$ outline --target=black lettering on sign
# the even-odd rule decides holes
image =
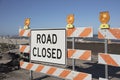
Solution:
[[[34,47],[32,51],[33,52],[33,56],[36,56],[41,57],[41,55],[39,53],[39,46],[38,48]]]
[[[33,51],[33,56],[36,56],[35,52],[36,54],[36,47],[34,47],[32,51]]]
[[[48,35],[46,44],[47,43],[49,42],[51,45],[51,38],[49,33]]]
[[[57,49],[57,59],[61,59],[62,55],[62,53],[61,49]]]
[[[41,43],[41,40],[40,42],[41,38],[41,35],[39,34],[37,34],[37,44],[38,42]]]
[[[52,40],[53,44],[56,44],[57,40],[57,35],[55,34],[52,35]]]
[[[36,40],[37,38],[36,43],[49,44],[47,43],[52,44],[56,44],[57,42],[57,35],[55,34],[37,34],[37,36]]]
[[[37,51],[38,57],[42,57],[41,56],[39,52],[39,48],[38,46]]]
[[[42,50],[42,57],[46,57],[46,49],[44,47]]]
[[[52,58],[54,58],[55,60],[56,56],[55,53],[56,49],[54,47],[52,50]]]
[[[46,37],[45,34],[42,34],[42,42],[44,45],[46,41]]]
[[[50,53],[51,49],[49,47],[47,50],[48,54],[47,55],[48,58],[51,58],[51,51]]]
[[[61,49],[51,48],[42,48],[42,49],[41,53],[39,49],[41,48],[37,47],[34,47],[32,51],[33,55],[33,56],[38,57],[48,58],[57,59],[61,59],[62,57],[62,53]]]

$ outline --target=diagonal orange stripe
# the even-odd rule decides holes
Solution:
[[[35,71],[38,72],[39,72],[45,67],[43,65],[39,65]]]
[[[85,28],[83,32],[82,30],[82,33],[78,36],[83,37],[87,37],[92,31],[92,29],[90,28]]]
[[[32,63],[29,63],[26,68],[28,70],[30,70],[33,65]]]
[[[54,67],[53,67],[49,69],[47,73],[48,74],[52,75],[54,72],[55,70],[56,72],[56,68]]]
[[[23,45],[22,45],[20,49],[20,52],[24,52],[24,51],[27,46]]]
[[[67,37],[71,36],[72,34],[76,29],[77,28],[72,28],[74,29],[67,29]]]
[[[100,39],[104,39],[104,37],[98,30],[98,38]]]
[[[120,39],[120,29],[109,29],[110,33],[112,33],[112,35],[118,39]]]
[[[19,36],[23,36],[23,35],[25,31],[24,29],[21,29],[19,33]]]
[[[64,78],[72,71],[68,70],[65,70],[58,76]]]
[[[118,66],[118,64],[113,60],[115,59],[111,59],[113,58],[108,54],[100,54],[100,55],[108,65]]]
[[[68,58],[71,58],[74,53],[75,55],[76,50],[75,49],[73,50],[74,49],[69,49],[68,52]]]
[[[73,80],[83,80],[89,75],[84,73],[79,73]]]
[[[20,61],[20,66],[21,66],[25,63],[23,61]]]
[[[91,51],[87,50],[78,58],[82,60],[87,60],[91,55]]]

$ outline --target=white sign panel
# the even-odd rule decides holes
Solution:
[[[51,63],[64,64],[66,63],[66,33],[65,29],[40,29],[36,30],[31,30],[31,60],[38,61],[49,62]]]

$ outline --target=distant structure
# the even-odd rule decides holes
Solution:
[[[68,15],[66,21],[67,19],[67,23],[66,27],[67,29],[71,29],[74,28],[74,24],[73,26],[74,20],[74,14],[70,14]]]
[[[30,18],[26,18],[24,22],[24,28],[25,30],[30,29],[29,24],[30,26]]]

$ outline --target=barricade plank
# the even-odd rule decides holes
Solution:
[[[101,39],[120,39],[120,28],[111,28],[109,29],[99,29],[98,32],[98,38]]]
[[[105,64],[115,66],[120,67],[120,55],[112,54],[99,53],[98,58],[98,63],[103,64]]]
[[[93,29],[90,27],[78,27],[80,28],[67,29],[67,37],[93,37]]]
[[[19,36],[24,37],[30,37],[30,31],[32,30],[28,29],[28,30],[23,29],[19,29]]]
[[[30,46],[28,45],[20,45],[19,50],[20,52],[25,53],[30,53]]]
[[[72,49],[68,49],[68,58],[71,58],[83,60],[91,60],[91,51],[89,50],[82,50]]]
[[[44,73],[48,75],[50,75],[58,77],[65,79],[76,80],[92,80],[92,75],[90,74],[81,72],[73,71],[66,69],[59,68],[50,66],[46,66],[41,64],[37,64],[31,63],[20,61],[20,67],[25,69],[34,71]]]

